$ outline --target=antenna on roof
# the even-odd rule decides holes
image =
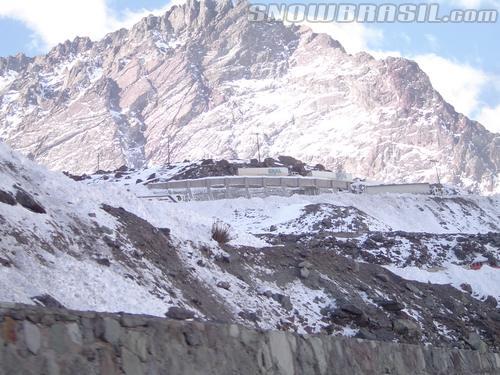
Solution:
[[[167,161],[168,165],[171,165],[171,139],[170,135],[168,135],[167,142]]]
[[[260,164],[261,161],[260,144],[260,138],[259,140],[260,133],[254,133],[256,136],[257,145],[258,153],[258,160]]]

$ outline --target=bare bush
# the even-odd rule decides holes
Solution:
[[[224,244],[228,243],[231,239],[230,230],[230,226],[227,224],[221,221],[217,220],[212,225],[211,234],[212,232],[212,239],[213,239],[220,244]]]

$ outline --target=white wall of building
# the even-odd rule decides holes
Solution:
[[[334,180],[343,181],[352,181],[352,175],[344,173],[337,173],[329,171],[318,171],[314,170],[310,172],[310,176],[317,178],[321,178]]]
[[[364,192],[368,194],[396,193],[405,194],[403,193],[422,194],[430,194],[430,185],[427,183],[414,183],[412,184],[394,184],[380,185],[366,186]]]
[[[241,176],[288,176],[289,174],[288,168],[280,167],[270,167],[266,168],[238,168],[238,175]]]

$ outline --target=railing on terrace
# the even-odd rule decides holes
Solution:
[[[148,198],[185,199],[195,199],[206,200],[242,197],[277,195],[291,195],[295,193],[311,195],[316,195],[322,192],[331,192],[349,190],[352,182],[327,179],[298,176],[284,176],[280,177],[270,176],[226,176],[224,177],[209,177],[198,179],[172,181],[148,184],[148,187],[153,194],[142,198]]]

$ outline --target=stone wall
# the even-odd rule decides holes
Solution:
[[[0,303],[0,375],[57,374],[103,374],[107,375],[122,374],[190,374],[370,374],[500,374],[500,354],[477,351],[455,350],[326,336],[303,336],[275,331],[261,332],[234,325],[181,321],[142,316],[71,311]]]

